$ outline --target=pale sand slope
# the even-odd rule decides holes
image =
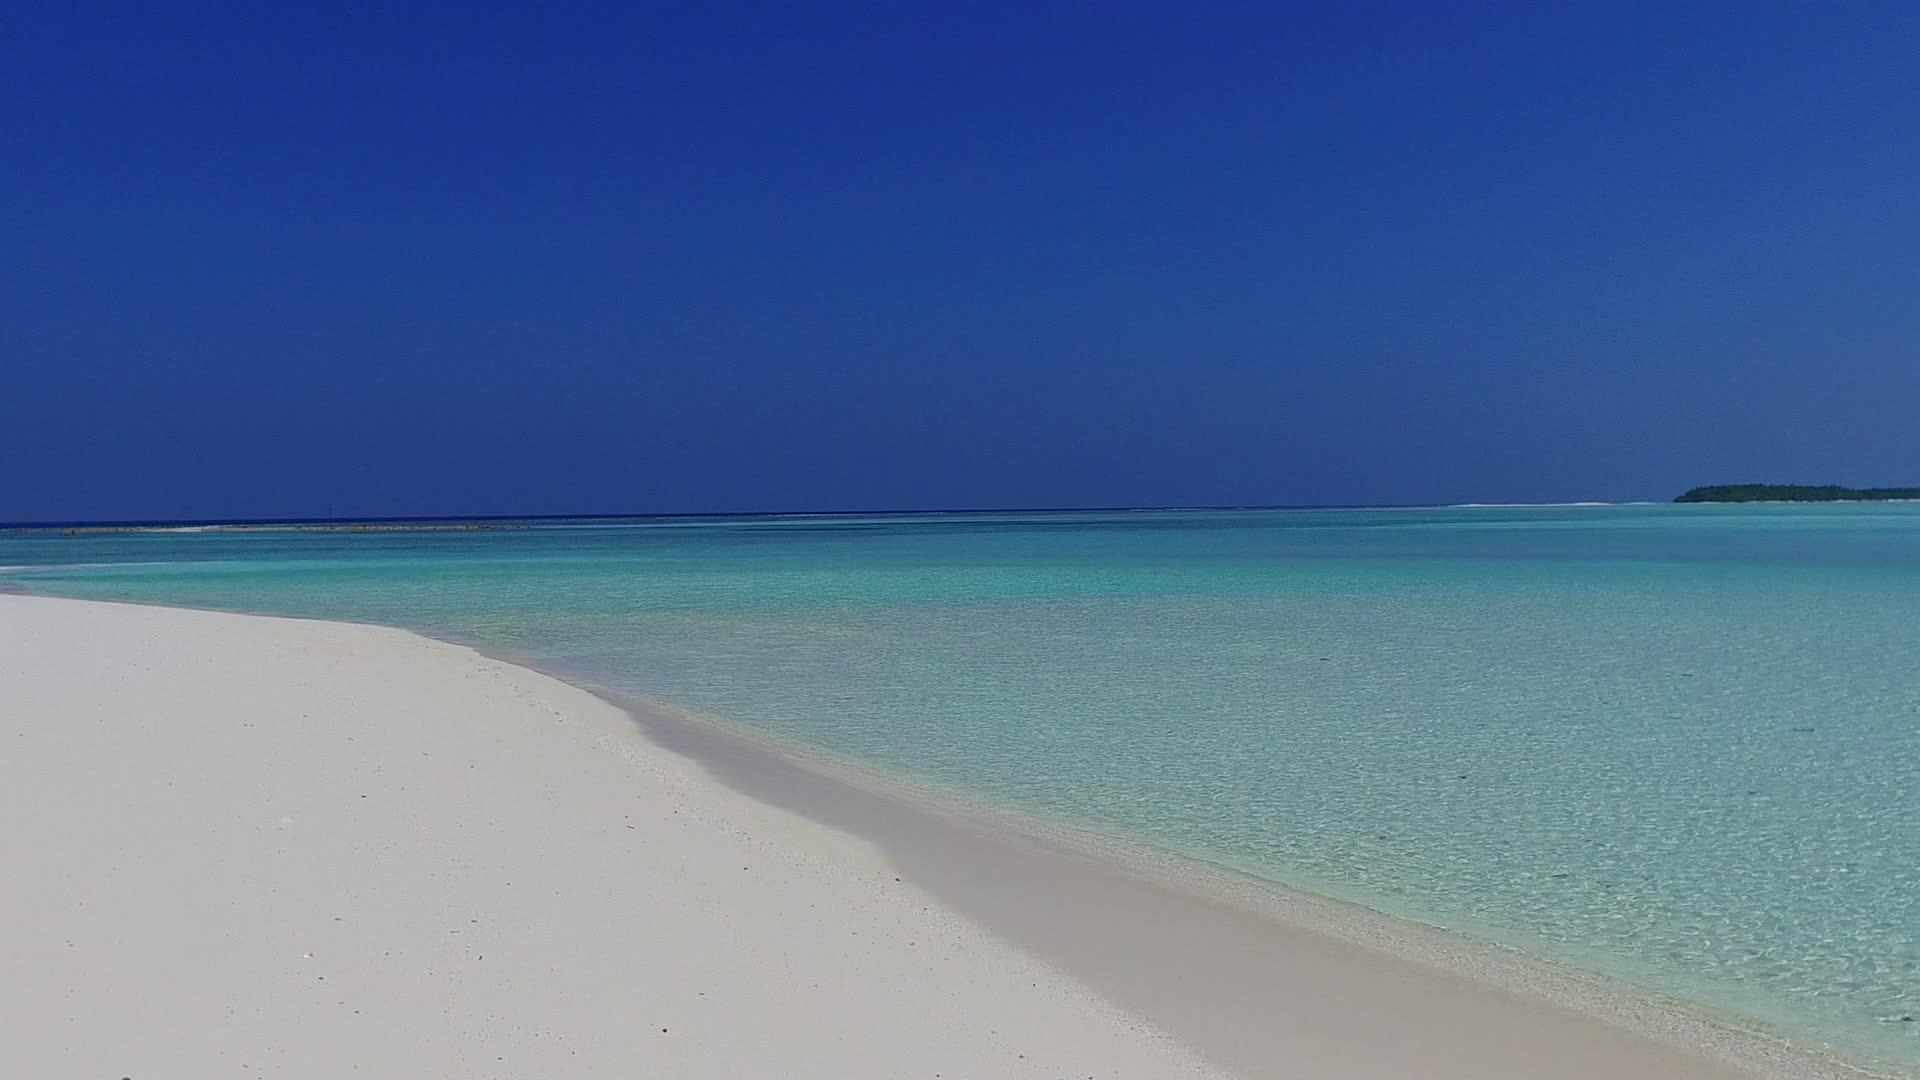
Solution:
[[[0,595],[0,1076],[25,1078],[398,1077],[1161,1077],[1205,1074],[1196,1057],[935,905],[853,842],[746,802],[667,753],[650,750],[623,712],[552,679],[399,630]]]
[[[1240,1076],[1317,1078],[1724,1078],[1733,1070],[1528,995],[1409,960],[891,792],[850,785],[711,728],[630,717],[582,690],[471,651],[383,628],[0,595],[0,1077],[559,1077],[1171,1077],[1205,1074],[1195,1055],[1122,1012],[1144,1017]],[[1736,1042],[1714,1048],[1770,1076],[1826,1072]],[[1633,1015],[1689,1045],[1716,1041],[1714,1031]]]

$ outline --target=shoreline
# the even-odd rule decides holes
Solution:
[[[1078,880],[1055,901],[1061,907],[1129,893],[1162,916],[1178,909],[1190,934],[1203,922],[1234,923],[1236,931],[1215,943],[1214,965],[1224,965],[1268,935],[1326,939],[1338,950],[1358,950],[1391,965],[1410,964],[1483,991],[1508,994],[1710,1062],[1745,1076],[1818,1080],[1879,1080],[1907,1075],[1877,1063],[1850,1061],[1794,1046],[1788,1036],[1711,1007],[1506,942],[1368,906],[1364,901],[1274,879],[1081,824],[1048,821],[913,780],[905,780],[739,724],[662,702],[647,701],[548,670],[528,659],[479,649],[483,654],[541,671],[591,692],[627,713],[653,742],[700,763],[719,781],[740,793],[876,843],[942,901],[1178,1035],[1208,1012],[1215,1017],[1261,998],[1261,987],[1249,984],[1199,1003],[1179,1003],[1151,979],[1119,970],[1109,959],[1093,962],[1096,951],[1058,948],[1056,922],[1035,918],[1031,894],[1018,905],[1000,905],[974,887],[977,865],[958,872],[928,861],[928,850],[950,855],[952,844],[977,845],[981,863],[1050,862],[1074,865],[1104,888],[1099,894]],[[1454,1076],[1430,1059],[1418,1064],[1427,1076]],[[1195,1044],[1218,1051],[1223,1041],[1216,1030]],[[1140,919],[1129,939],[1166,922]],[[1046,880],[1047,873],[1015,874],[1025,880]],[[1500,1075],[1495,1071],[1462,1071],[1459,1076]]]
[[[469,651],[601,701],[627,719],[639,743],[627,756],[670,755],[693,765],[711,782],[761,808],[748,818],[789,817],[807,822],[818,851],[859,859],[858,846],[871,848],[907,882],[956,915],[1202,1053],[1208,1061],[1248,1075],[1265,1075],[1276,1067],[1310,1068],[1313,1075],[1531,1076],[1742,1075],[1778,1077],[1890,1076],[1792,1047],[1777,1035],[1686,1007],[1690,1004],[1504,945],[1165,851],[1149,858],[1122,841],[1046,828],[1044,823],[958,801],[727,722],[606,692],[522,658],[410,629],[340,621],[212,612],[230,618],[277,620],[405,634],[437,646]],[[158,611],[205,611],[182,606],[40,597],[62,604],[107,604]]]
[[[0,955],[20,977],[0,982],[0,1009],[15,1035],[0,1042],[0,1076],[465,1076],[882,1077],[1219,1076],[1195,1053],[945,910],[861,842],[748,800],[706,779],[697,765],[645,742],[624,712],[550,676],[391,627],[11,595],[0,605],[0,810],[12,827],[0,837]]]

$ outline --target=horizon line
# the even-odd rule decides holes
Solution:
[[[820,517],[917,516],[1010,513],[1069,513],[1210,512],[1295,510],[1448,509],[1603,506],[1632,505],[1646,500],[1574,500],[1549,502],[1496,502],[1308,504],[1203,504],[973,507],[898,509],[847,509],[752,511],[406,515],[299,517],[142,519],[89,519],[0,521],[0,529],[215,527],[220,526],[348,526],[360,524],[426,524],[654,519],[658,520]]]

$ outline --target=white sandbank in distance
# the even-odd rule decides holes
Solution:
[[[961,814],[837,781],[721,732],[635,717],[581,689],[465,648],[379,627],[0,594],[0,965],[0,1076],[39,1077],[825,1077],[1718,1077],[1825,1073],[1818,1063],[1679,1024],[1656,1038],[1525,993],[1359,944]]]

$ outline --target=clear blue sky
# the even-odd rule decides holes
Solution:
[[[167,5],[9,11],[0,41],[0,520],[937,507],[1422,502],[1667,497],[1699,481],[1920,482],[1920,4],[875,5],[639,4],[501,14]]]

